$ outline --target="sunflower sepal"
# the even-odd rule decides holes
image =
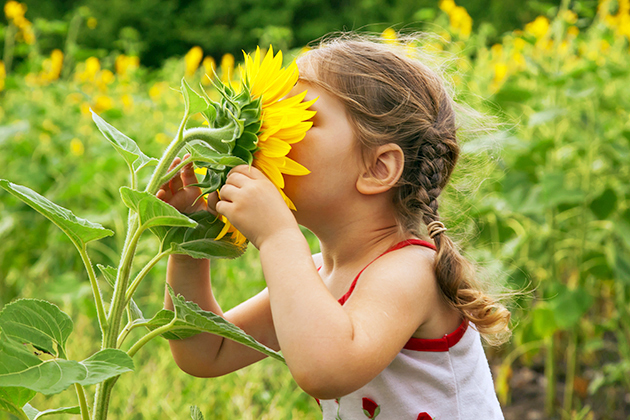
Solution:
[[[182,78],[181,83],[181,93],[184,98],[185,106],[185,115],[189,117],[197,113],[202,112],[208,110],[209,104],[205,98],[190,87],[190,85],[186,82],[185,78]]]

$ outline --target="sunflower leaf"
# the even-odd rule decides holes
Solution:
[[[138,213],[140,219],[140,223],[145,229],[157,226],[178,226],[195,227],[197,223],[175,209],[175,208],[147,192],[134,190],[127,187],[120,187],[120,193],[123,201],[127,207]]]
[[[101,132],[123,158],[133,169],[136,173],[145,166],[157,165],[158,160],[150,157],[146,155],[141,151],[136,142],[118,130],[103,119],[92,110],[91,111],[93,120]]]
[[[49,409],[44,411],[40,411],[36,409],[29,404],[26,404],[23,408],[29,420],[37,420],[42,417],[57,414],[80,414],[80,406],[67,407],[63,407],[55,409]]]
[[[70,238],[77,248],[81,248],[87,243],[91,241],[100,239],[114,234],[114,232],[105,228],[99,224],[90,222],[84,219],[76,217],[71,211],[56,204],[32,190],[24,186],[14,184],[6,180],[0,179],[0,186],[6,190],[50,220],[56,225]]]
[[[70,317],[53,304],[42,300],[32,299],[21,299],[6,305],[0,313],[0,327],[4,337],[10,338],[22,344],[31,344],[36,348],[52,355],[65,357],[65,344],[73,329],[73,323]]]
[[[19,342],[3,334],[0,340],[0,387],[23,387],[47,395],[59,393],[75,383],[83,385],[91,385],[102,381],[133,369],[133,363],[130,357],[123,351],[116,349],[105,349],[80,362],[55,358],[43,361],[33,352]]]
[[[186,115],[193,115],[197,113],[205,111],[209,108],[209,104],[204,97],[200,95],[190,87],[184,78],[182,78],[181,83],[181,91],[184,98],[185,104],[185,109]]]
[[[166,324],[176,317],[177,319],[174,325],[172,332],[188,335],[195,331],[216,334],[252,348],[278,360],[284,362],[284,358],[277,352],[256,341],[255,339],[233,324],[221,317],[211,312],[202,310],[196,303],[188,301],[181,295],[175,296],[173,289],[167,284],[168,291],[172,299],[175,311],[161,310],[158,318],[153,318],[149,323],[149,328],[153,329]]]
[[[36,392],[26,388],[20,387],[0,387],[0,411],[7,412],[17,417],[21,420],[31,420],[24,411],[23,408],[36,394]]]
[[[206,142],[196,140],[187,143],[186,148],[191,155],[193,162],[200,162],[209,163],[225,167],[220,170],[230,167],[236,166],[247,163],[240,158],[227,154],[219,153],[208,145]]]
[[[184,228],[180,227],[172,228],[167,231],[163,231],[161,236],[157,233],[161,240],[163,249],[171,249],[173,253],[190,255],[196,258],[236,258],[243,254],[245,247],[241,246],[237,246],[225,239],[217,241],[213,238],[216,238],[223,228],[224,224],[221,220],[212,214],[206,211],[201,211],[188,216],[199,224],[194,228]]]

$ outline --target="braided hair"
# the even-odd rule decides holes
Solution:
[[[355,35],[342,35],[322,42],[318,47],[300,58],[300,64],[308,66],[308,82],[318,85],[338,98],[345,106],[356,137],[362,146],[364,157],[369,161],[370,152],[380,145],[392,143],[401,146],[405,161],[402,174],[395,191],[394,204],[399,227],[405,232],[421,237],[423,227],[440,225],[430,233],[438,252],[435,261],[435,273],[442,295],[448,303],[474,324],[488,342],[498,344],[509,336],[509,311],[495,299],[487,294],[476,279],[473,265],[461,255],[457,247],[446,234],[440,221],[438,198],[449,180],[459,156],[455,110],[457,106],[449,94],[442,79],[420,61],[407,56],[404,47],[388,45]],[[415,41],[415,36],[406,40]]]

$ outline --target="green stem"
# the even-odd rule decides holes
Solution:
[[[567,369],[565,383],[563,407],[562,420],[570,420],[571,416],[571,411],[573,403],[574,383],[576,367],[577,341],[577,334],[574,330],[571,334],[569,344],[567,350]]]
[[[554,344],[554,335],[545,339],[546,343],[545,373],[546,383],[545,411],[548,417],[553,417],[555,401],[556,379],[555,375]]]
[[[137,226],[137,217],[133,217],[132,229],[129,233],[130,239],[123,250],[121,261],[118,271],[118,275],[112,301],[112,305],[108,316],[109,326],[105,348],[115,348],[124,309],[126,307],[125,296],[132,264],[136,248],[143,229]]]
[[[168,146],[154,171],[148,184],[145,191],[155,195],[162,184],[160,183],[165,173],[167,173],[172,161],[177,155],[185,143],[184,137],[183,135],[186,123],[189,117],[188,113],[185,114],[181,122],[176,137]]]
[[[146,322],[129,322],[120,334],[117,343],[118,343],[117,348],[121,348],[122,344],[130,332],[134,329],[140,327],[148,326],[149,324]]]
[[[181,169],[193,160],[192,156],[184,160],[178,165],[167,173],[167,174],[162,177],[158,183],[160,186],[171,180]]]
[[[129,287],[126,292],[125,299],[126,304],[128,304],[138,287],[140,283],[143,279],[154,266],[165,256],[169,255],[172,252],[168,251],[160,252],[149,261],[141,271],[137,275]]]
[[[77,246],[77,248],[80,254],[88,275],[93,294],[96,307],[99,324],[103,336],[105,335],[108,328],[108,323],[104,308],[102,297],[94,270],[86,249],[85,243],[81,247]]]
[[[152,339],[170,330],[177,320],[175,315],[172,320],[168,323],[148,333],[136,342],[127,352],[130,357],[132,357],[147,343]]]
[[[15,37],[17,33],[17,28],[11,21],[6,29],[5,36],[3,60],[5,68],[5,72],[7,76],[11,71],[12,63],[14,52],[15,41]]]
[[[86,398],[85,392],[83,386],[77,383],[76,382],[75,387],[80,408],[81,416],[82,420],[89,420],[89,411]]]

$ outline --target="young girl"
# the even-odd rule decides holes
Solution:
[[[285,191],[298,210],[289,210],[275,186],[257,169],[244,166],[233,168],[220,192],[221,201],[209,200],[209,210],[225,215],[258,249],[268,289],[225,313],[214,298],[209,277],[209,261],[176,255],[170,257],[166,279],[176,292],[234,323],[268,347],[282,351],[296,384],[319,401],[325,419],[485,419],[503,419],[479,333],[490,339],[508,331],[509,312],[480,288],[469,265],[446,235],[446,227],[439,221],[438,198],[450,176],[458,157],[454,104],[438,75],[396,47],[362,39],[340,38],[325,42],[299,59],[300,78],[291,95],[307,90],[306,100],[319,98],[311,108],[317,112],[304,140],[294,145],[288,156],[310,169],[310,175],[285,178]],[[227,374],[262,359],[264,355],[227,339],[202,333],[188,339],[169,342],[178,366],[193,376],[210,377]],[[199,189],[189,186],[197,181],[190,165],[157,194],[183,212],[199,210]],[[322,253],[312,256],[298,223],[310,229],[320,240]],[[173,308],[168,294],[164,306]]]

